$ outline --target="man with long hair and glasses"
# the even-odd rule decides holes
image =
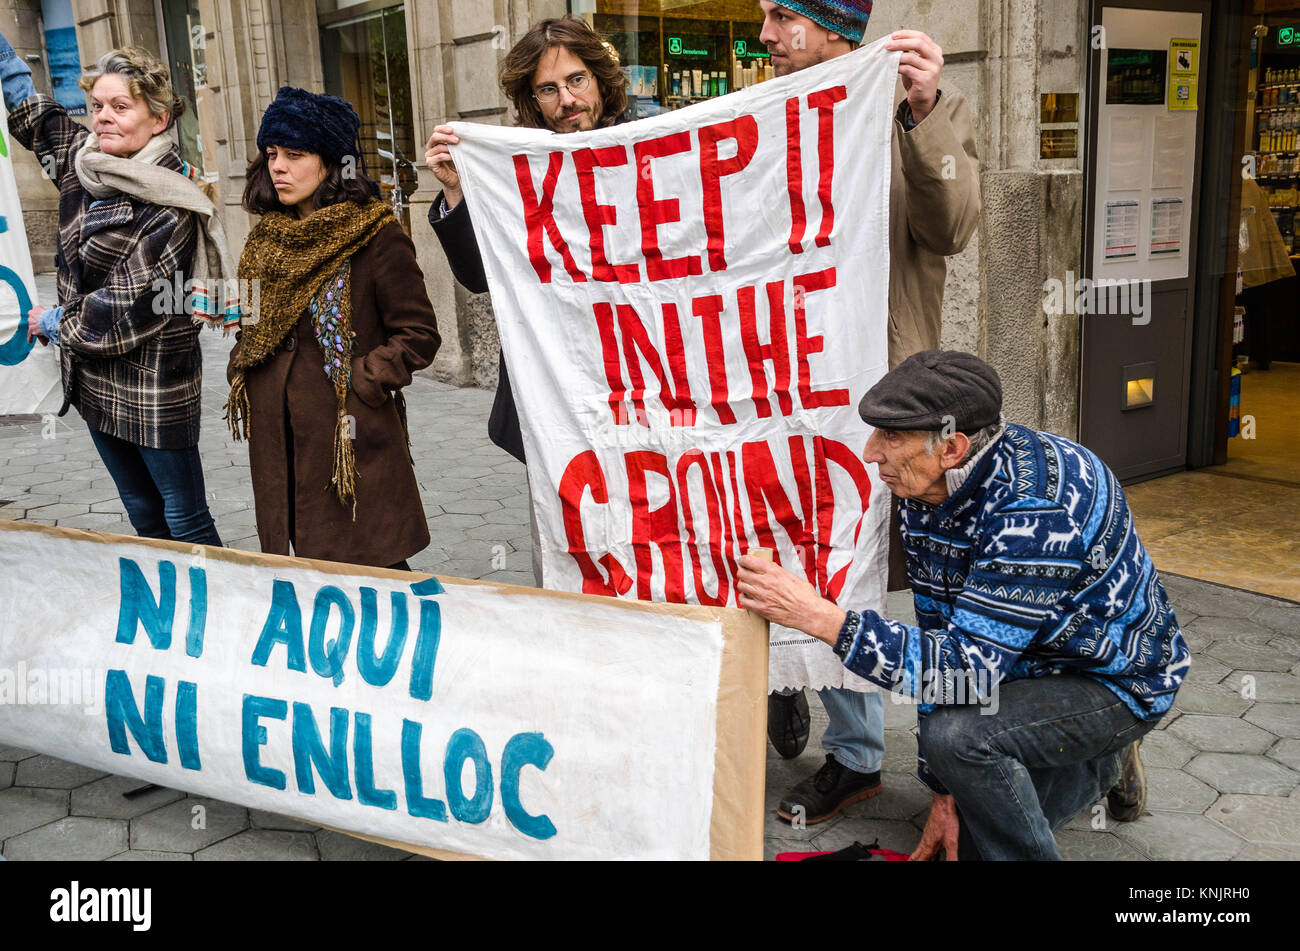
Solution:
[[[626,106],[626,80],[610,47],[583,21],[568,17],[544,20],[532,27],[506,55],[499,76],[500,85],[514,107],[517,126],[549,129],[558,133],[585,131],[621,122]],[[467,202],[448,147],[460,141],[449,124],[436,127],[426,146],[426,162],[444,188],[430,208],[430,222],[443,247],[455,279],[470,292],[483,293],[488,288]],[[525,461],[519,422],[503,358],[500,364],[498,388],[489,421],[489,435],[493,442],[521,461]]]

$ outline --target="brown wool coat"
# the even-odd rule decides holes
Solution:
[[[405,560],[427,546],[430,539],[417,484],[392,391],[410,384],[414,372],[431,364],[441,341],[413,245],[399,224],[386,226],[352,258],[351,293],[354,340],[351,386],[345,409],[355,419],[356,517],[340,503],[330,483],[338,402],[324,370],[324,356],[305,313],[271,358],[244,372],[250,409],[249,451],[258,533],[264,553],[290,554],[291,528],[295,554],[303,557],[383,567]],[[231,357],[231,376],[238,343]]]

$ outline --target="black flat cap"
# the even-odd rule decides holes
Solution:
[[[904,430],[941,430],[952,420],[956,431],[969,434],[983,427],[997,423],[1001,417],[1002,391],[998,374],[992,367],[972,354],[959,351],[927,350],[913,355],[879,380],[860,401],[859,412],[863,420],[874,427]]]

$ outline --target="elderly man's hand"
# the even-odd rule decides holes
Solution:
[[[919,844],[910,857],[910,861],[923,861],[937,859],[938,851],[942,847],[947,861],[958,861],[958,840],[960,824],[956,811],[954,798],[950,795],[943,795],[935,793],[932,798],[932,806]]]
[[[737,600],[740,607],[755,611],[772,622],[802,631],[833,646],[846,617],[846,612],[827,599],[821,597],[813,586],[780,566],[746,554],[739,560],[740,570],[737,581]]]
[[[918,124],[925,119],[936,104],[940,77],[943,64],[942,49],[926,34],[920,31],[901,30],[893,32],[885,48],[890,51],[903,50],[898,72],[908,95],[909,105],[915,120]]]

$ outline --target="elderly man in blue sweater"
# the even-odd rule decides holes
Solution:
[[[1001,420],[1002,389],[995,370],[969,353],[929,350],[913,355],[880,380],[862,399],[858,412],[874,429],[863,454],[897,498],[918,626],[907,625],[872,612],[844,611],[785,569],[747,556],[740,561],[739,604],[831,644],[851,671],[919,701],[919,774],[935,794],[915,859],[933,858],[1034,859],[1059,859],[1053,831],[1104,793],[1116,819],[1136,819],[1146,799],[1137,744],[1169,708],[1190,664],[1189,652],[1149,556],[1137,536],[1124,495],[1114,475],[1092,452],[1069,440]]]

